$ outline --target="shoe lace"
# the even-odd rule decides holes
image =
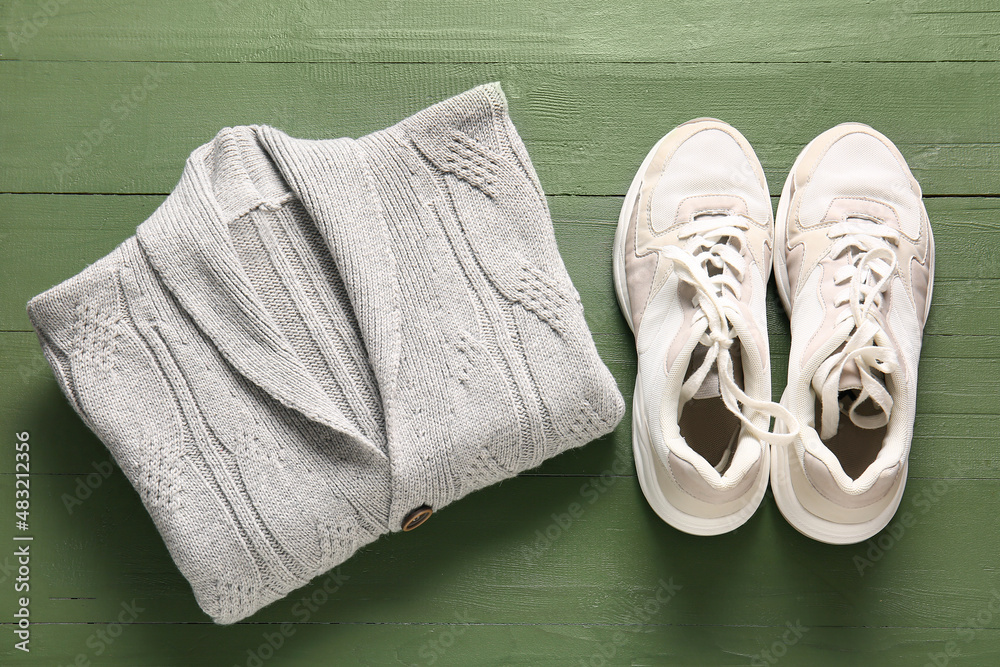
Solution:
[[[900,233],[886,225],[867,221],[848,220],[832,226],[827,234],[835,240],[830,256],[836,260],[847,253],[848,261],[838,268],[833,277],[834,283],[845,288],[835,295],[834,306],[843,309],[834,326],[852,322],[851,332],[841,349],[823,362],[812,378],[813,390],[820,396],[821,418],[820,437],[825,440],[836,435],[842,409],[856,426],[867,430],[887,425],[894,401],[883,383],[874,376],[873,369],[887,376],[899,368],[896,351],[875,344],[875,338],[882,328],[875,316],[881,305],[883,296],[897,267],[897,256],[887,244],[898,244]],[[849,407],[842,406],[839,396],[840,380],[846,366],[852,362],[857,366],[862,388]],[[873,414],[860,414],[857,409],[869,399],[878,410]]]
[[[679,279],[694,288],[693,304],[698,311],[694,321],[707,320],[707,327],[698,342],[709,349],[701,364],[682,385],[680,397],[680,410],[697,392],[714,364],[718,365],[720,395],[728,409],[742,421],[746,429],[762,441],[782,445],[792,444],[798,431],[798,423],[791,413],[779,404],[750,398],[736,383],[730,349],[736,337],[724,301],[731,298],[739,299],[747,263],[742,251],[747,245],[746,231],[748,227],[747,219],[737,216],[705,216],[690,222],[679,234],[679,240],[686,241],[684,246],[668,246],[660,250],[661,255],[670,260]],[[775,433],[759,428],[743,414],[739,404],[784,422],[788,427],[788,434]]]

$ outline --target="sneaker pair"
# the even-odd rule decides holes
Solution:
[[[847,122],[817,136],[798,156],[786,181],[774,223],[766,177],[750,145],[740,132],[720,120],[701,118],[679,125],[652,148],[631,184],[619,219],[614,248],[614,280],[619,304],[635,335],[639,365],[633,404],[633,447],[639,482],[650,505],[669,524],[690,534],[709,535],[731,531],[750,519],[770,483],[781,513],[801,533],[824,542],[841,545],[863,541],[880,531],[894,515],[903,491],[915,412],[917,363],[932,290],[934,253],[932,233],[918,185],[895,145],[868,125]],[[780,404],[772,403],[765,295],[773,258],[777,287],[791,324],[788,382]]]

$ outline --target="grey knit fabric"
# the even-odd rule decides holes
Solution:
[[[108,447],[144,503],[202,608],[218,623],[236,622],[332,568],[384,533],[399,530],[406,515],[423,504],[435,509],[611,431],[623,415],[623,399],[596,351],[578,298],[558,253],[546,202],[498,84],[473,89],[362,139],[301,140],[267,126],[229,127],[191,154],[177,187],[132,238],[76,276],[30,300],[28,313],[60,385],[77,412]]]

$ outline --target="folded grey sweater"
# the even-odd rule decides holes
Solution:
[[[546,201],[497,83],[473,89],[360,139],[302,140],[267,126],[228,127],[190,155],[178,185],[133,237],[77,275],[30,300],[27,311],[61,388],[79,415],[107,446],[145,505],[202,608],[218,623],[236,622],[332,568],[384,533],[419,523],[426,513],[611,431],[623,416],[623,399],[595,349],[578,297],[558,253]]]

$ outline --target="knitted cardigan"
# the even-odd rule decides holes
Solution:
[[[302,140],[265,125],[227,128],[191,154],[177,187],[133,236],[79,274],[31,299],[27,310],[47,358],[68,401],[111,452],[139,495],[201,606],[218,624],[238,621],[340,563],[385,532],[398,531],[417,508],[439,509],[459,498],[609,432],[623,416],[623,399],[595,349],[578,297],[558,253],[546,201],[498,84],[481,86],[360,139]]]

